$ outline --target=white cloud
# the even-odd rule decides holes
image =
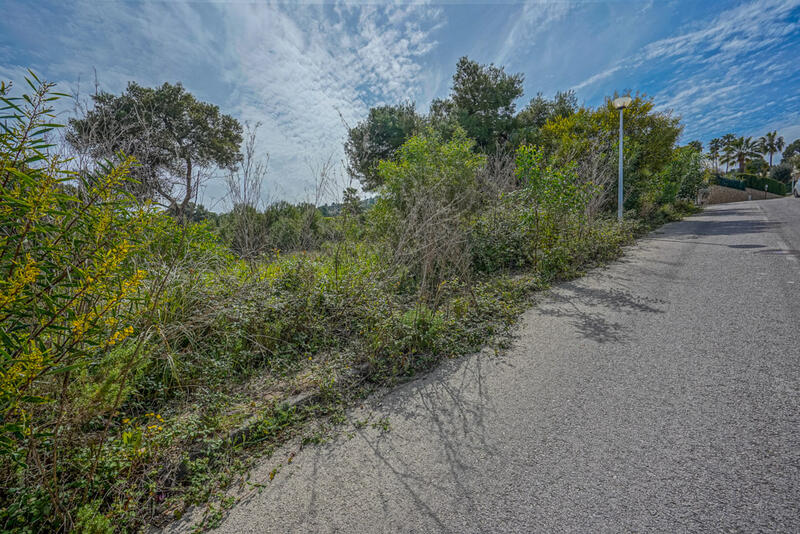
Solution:
[[[622,68],[620,65],[616,65],[602,72],[596,74],[572,87],[570,89],[577,91],[585,87],[590,86],[602,80],[606,79],[610,77],[617,72]]]
[[[555,22],[566,16],[575,7],[582,2],[554,2],[530,2],[523,4],[521,12],[515,19],[503,40],[503,44],[497,54],[494,62],[499,65],[505,65],[513,58],[519,58],[534,47],[537,35],[543,33]]]
[[[759,90],[777,82],[789,80],[800,71],[800,63],[776,57],[774,53],[787,37],[797,32],[800,26],[796,13],[800,0],[759,0],[742,4],[718,14],[711,20],[696,20],[688,30],[647,44],[640,51],[613,64],[605,70],[575,85],[576,89],[594,86],[603,82],[607,85],[610,77],[615,74],[661,70],[669,73],[661,89],[652,94],[659,109],[672,110],[683,116],[687,127],[685,137],[692,138],[710,130],[737,130],[765,108],[758,99]]]
[[[273,171],[271,179],[282,186],[284,195],[297,199],[314,183],[307,164],[331,157],[337,162],[343,158],[342,146],[346,132],[342,119],[351,126],[362,119],[372,104],[416,99],[423,89],[421,59],[437,45],[429,36],[435,24],[423,25],[420,21],[436,17],[437,10],[424,5],[359,7],[337,4],[331,13],[322,13],[326,6],[304,6],[292,14],[279,7],[256,5],[235,5],[225,9],[226,31],[231,40],[226,56],[237,65],[240,93],[237,114],[243,118],[264,123],[262,145],[272,156]]]
[[[20,23],[44,37],[31,45],[32,55],[42,58],[33,68],[51,79],[64,80],[71,91],[79,86],[84,95],[93,90],[94,66],[102,89],[119,93],[131,79],[148,86],[180,81],[199,98],[219,105],[223,111],[247,121],[264,123],[259,132],[261,150],[270,154],[269,196],[301,201],[313,180],[307,165],[331,157],[336,161],[343,159],[344,121],[352,125],[364,117],[371,105],[418,99],[427,89],[423,64],[437,45],[431,34],[442,26],[440,10],[425,3],[384,4],[341,2],[276,3],[154,2],[135,3],[107,2],[100,5],[89,0],[46,10],[47,17],[26,3],[14,7]],[[0,49],[0,75],[17,78],[21,68],[5,59],[13,52],[5,46]],[[221,179],[206,187],[204,202],[225,209],[218,204],[224,192]]]

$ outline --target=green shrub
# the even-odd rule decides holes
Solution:
[[[722,186],[736,189],[744,191],[747,187],[744,181],[727,178],[723,176],[719,175],[714,175],[709,181],[710,184],[714,184]]]
[[[114,528],[111,521],[99,512],[100,501],[96,501],[83,505],[77,512],[75,521],[74,532],[85,534],[110,534],[114,532]]]
[[[431,298],[439,284],[444,280],[468,274],[469,260],[467,232],[469,218],[480,204],[476,175],[486,158],[473,152],[473,142],[465,137],[463,130],[457,129],[449,140],[445,140],[435,130],[429,129],[422,134],[413,136],[400,147],[394,161],[381,161],[378,171],[382,181],[381,194],[371,212],[371,219],[376,237],[383,245],[386,257],[393,268],[409,275],[425,298]]]
[[[698,190],[704,178],[703,157],[702,153],[690,146],[675,148],[670,160],[660,174],[662,193],[659,200],[660,204],[668,204],[673,203],[678,199],[684,199],[695,200]]]
[[[473,223],[470,232],[470,247],[473,268],[478,272],[489,273],[507,269],[520,269],[530,265],[533,261],[534,241],[536,237],[532,228],[524,222],[520,208],[511,198],[506,197],[490,209],[479,215]]]
[[[65,162],[50,152],[44,134],[60,125],[51,123],[51,84],[42,83],[32,73],[28,83],[35,93],[17,98],[1,97],[10,120],[0,136],[0,274],[0,412],[3,418],[0,427],[0,479],[7,490],[0,497],[0,523],[13,528],[25,525],[40,531],[71,526],[68,510],[98,497],[98,454],[107,438],[111,418],[132,390],[131,385],[142,366],[144,356],[140,350],[150,324],[152,307],[156,301],[146,290],[157,281],[138,257],[151,243],[156,217],[148,207],[137,204],[123,189],[133,160],[123,159],[100,176],[79,176],[65,170]],[[86,468],[81,474],[68,469],[74,451],[84,445],[91,434],[93,444]],[[44,493],[48,498],[47,507],[18,505],[30,499],[39,500]]]
[[[774,166],[771,170],[769,174],[769,178],[778,182],[785,184],[790,184],[792,179],[792,167],[789,163],[781,162],[781,164]]]
[[[788,189],[785,184],[781,183],[769,178],[764,178],[750,174],[738,174],[737,178],[743,181],[747,187],[759,190],[760,191],[764,191],[766,186],[768,192],[778,195],[785,195]]]

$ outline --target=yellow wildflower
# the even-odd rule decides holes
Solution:
[[[35,262],[30,255],[27,255],[24,265],[20,268],[15,270],[9,280],[4,283],[0,283],[0,309],[12,304],[25,287],[31,284],[36,278],[40,272]]]
[[[106,343],[108,346],[112,346],[122,341],[128,337],[132,334],[134,330],[132,326],[128,326],[123,329],[117,331],[108,339]]]

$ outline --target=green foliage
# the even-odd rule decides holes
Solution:
[[[766,190],[770,193],[778,195],[784,195],[788,192],[788,188],[786,184],[777,181],[769,178],[765,178],[749,174],[738,174],[737,178],[745,182],[746,187],[762,191]]]
[[[764,159],[760,157],[754,157],[746,162],[745,167],[745,173],[748,174],[759,175],[763,176],[767,174],[769,167],[768,163]]]
[[[781,164],[777,165],[771,169],[769,174],[769,178],[778,182],[785,184],[790,184],[792,179],[792,168],[791,164],[785,162],[781,162]]]
[[[107,436],[107,418],[120,406],[130,392],[129,384],[141,366],[140,346],[154,301],[142,291],[154,279],[137,259],[138,253],[150,246],[154,213],[123,192],[133,160],[125,159],[101,175],[84,178],[63,170],[64,162],[47,150],[46,132],[52,129],[51,86],[32,76],[27,81],[34,93],[2,100],[10,121],[0,136],[0,294],[0,414],[0,453],[4,460],[0,475],[4,487],[15,488],[1,500],[0,517],[5,525],[36,524],[43,520],[69,526],[66,507],[82,502],[74,490],[67,489],[76,473],[63,473],[60,463],[78,438],[74,434],[91,423],[98,434],[96,441],[101,445]],[[50,499],[47,517],[28,516],[32,509],[16,508],[7,498],[17,490],[21,499],[44,490]],[[81,477],[89,490],[95,479],[97,456]]]
[[[86,534],[110,534],[114,532],[114,528],[111,520],[99,512],[101,501],[96,501],[84,505],[77,511],[75,523],[74,531]]]
[[[759,141],[761,153],[769,155],[769,161],[768,168],[772,168],[772,159],[774,154],[782,151],[785,145],[784,138],[777,135],[777,131],[767,132],[765,136],[761,137]]]
[[[119,427],[118,412],[134,403],[152,369],[159,342],[175,343],[170,323],[178,318],[186,325],[191,312],[184,297],[199,279],[190,266],[203,262],[229,263],[230,257],[203,225],[178,225],[174,218],[137,201],[130,193],[129,171],[136,162],[126,156],[97,174],[86,175],[65,171],[66,163],[50,151],[44,135],[57,125],[50,123],[51,85],[31,77],[32,94],[2,100],[9,120],[0,137],[0,299],[0,445],[2,492],[0,496],[0,523],[11,530],[24,526],[34,531],[78,530],[107,531],[111,502],[134,498],[126,484],[138,477],[147,460],[156,456],[160,423],[145,429]],[[181,284],[170,284],[178,272]]]
[[[590,184],[582,184],[572,168],[568,167],[560,168],[545,165],[543,152],[539,147],[531,146],[522,146],[517,150],[516,159],[516,174],[523,188],[514,194],[522,203],[528,206],[533,210],[542,209],[567,213],[574,213],[584,209],[592,192]]]
[[[713,138],[709,143],[708,148],[709,150],[708,155],[711,162],[713,166],[715,172],[718,172],[718,165],[721,154],[724,146],[721,138]]]
[[[492,65],[482,65],[463,56],[458,61],[449,100],[449,114],[453,115],[469,137],[475,141],[477,148],[486,153],[494,153],[498,147],[510,139],[514,125],[515,100],[522,95],[523,74],[508,75],[503,68]]]
[[[467,259],[466,223],[469,216],[478,207],[477,173],[484,163],[485,158],[472,152],[473,142],[468,139],[463,130],[457,129],[450,141],[445,141],[439,133],[429,128],[425,132],[409,139],[399,150],[395,161],[382,161],[378,171],[383,180],[381,195],[371,213],[371,220],[375,234],[383,243],[387,254],[393,264],[407,273],[426,291],[435,288],[441,281],[463,273]]]
[[[704,169],[702,153],[693,146],[688,146],[675,149],[670,161],[660,174],[658,197],[658,204],[670,204],[680,199],[685,200],[695,200],[698,190],[704,179]]]
[[[457,132],[453,139],[446,141],[435,131],[428,129],[420,135],[414,136],[403,144],[395,161],[383,161],[378,168],[384,183],[381,196],[376,204],[383,210],[397,210],[395,215],[406,216],[421,192],[426,195],[430,193],[447,203],[455,203],[464,209],[469,209],[474,199],[469,195],[463,195],[464,191],[474,190],[476,186],[476,173],[484,161],[484,157],[472,153],[473,142],[467,138],[464,131]]]
[[[197,192],[197,170],[214,166],[226,169],[233,168],[241,158],[238,147],[242,141],[242,127],[234,118],[220,113],[218,106],[199,101],[179,84],[165,83],[159,88],[146,88],[130,81],[125,92],[119,96],[104,92],[93,95],[94,107],[82,118],[70,120],[67,139],[77,150],[88,151],[93,157],[108,158],[121,151],[136,158],[140,166],[131,172],[137,181],[131,187],[140,197],[164,200],[172,211],[182,217]]]
[[[283,200],[267,206],[262,213],[250,206],[236,205],[231,212],[219,216],[216,222],[219,234],[223,241],[229,244],[233,252],[246,259],[254,259],[260,255],[272,253],[277,250],[288,251],[315,250],[332,237],[333,230],[322,214],[320,210],[310,203],[291,204]],[[249,232],[239,231],[242,225],[248,225]],[[259,251],[255,256],[252,251]]]
[[[448,351],[443,332],[446,327],[443,316],[421,303],[406,312],[399,311],[379,322],[371,332],[370,346],[374,366],[381,368],[381,372],[393,375],[409,374],[429,366],[436,356]]]
[[[570,90],[565,92],[557,92],[552,100],[545,98],[542,93],[538,93],[523,110],[517,114],[515,128],[512,141],[515,145],[536,143],[540,141],[539,134],[540,129],[549,121],[566,118],[577,112],[579,108],[577,98],[574,91]]]
[[[653,191],[653,181],[658,182],[658,176],[671,160],[674,146],[682,130],[679,119],[666,112],[654,111],[654,101],[638,94],[624,111],[624,167],[625,209],[640,209],[648,200],[644,195]],[[598,140],[602,140],[611,132],[615,132],[619,126],[619,111],[614,108],[610,97],[604,104],[595,110],[585,107],[566,117],[549,121],[541,128],[541,140],[548,156],[555,164],[562,166],[581,158],[582,154],[596,150]],[[616,198],[616,181],[611,181],[608,187],[608,198]]]
[[[787,145],[783,151],[782,156],[783,160],[788,160],[795,156],[800,155],[800,139],[796,139]]]
[[[744,191],[747,187],[744,181],[740,180],[733,179],[727,178],[721,175],[716,175],[711,178],[709,182],[712,184],[716,184],[721,186],[726,187],[737,189]]]
[[[516,152],[516,172],[521,188],[504,196],[497,208],[479,217],[473,227],[472,238],[473,263],[477,269],[485,272],[531,266],[547,273],[563,270],[570,260],[573,241],[579,240],[584,234],[588,223],[585,212],[589,201],[594,193],[594,185],[581,181],[571,167],[557,168],[545,164],[542,149],[534,146],[522,146]]]
[[[370,109],[368,117],[349,130],[344,148],[348,161],[348,172],[360,182],[366,191],[377,189],[383,182],[378,172],[378,164],[383,160],[391,159],[399,147],[420,128],[421,120],[416,113],[414,105],[410,103],[393,106],[381,106]]]
[[[701,141],[698,140],[694,140],[689,142],[686,146],[691,148],[695,151],[701,153],[703,152],[703,146]]]
[[[736,137],[729,133],[730,137],[725,140],[724,155],[722,159],[726,164],[738,165],[739,173],[744,173],[746,163],[753,159],[762,159],[759,144],[750,137]]]

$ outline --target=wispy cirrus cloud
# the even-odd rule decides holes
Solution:
[[[594,75],[575,85],[570,88],[573,90],[578,91],[584,88],[592,85],[600,81],[605,80],[609,78],[622,69],[622,68],[619,64],[614,66]]]
[[[800,64],[793,59],[799,50],[797,39],[800,34],[800,0],[757,0],[724,10],[711,20],[695,20],[689,29],[647,44],[637,53],[618,61],[606,69],[573,86],[578,90],[598,85],[618,83],[620,77],[627,82],[645,79],[658,108],[673,110],[684,117],[686,126],[685,138],[710,137],[731,131],[746,133],[759,127],[759,118],[770,100],[778,100],[773,88],[783,87],[800,73]]]
[[[446,96],[456,60],[465,54],[480,62],[505,65],[510,72],[524,72],[527,98],[542,90],[547,94],[572,87],[589,106],[599,104],[603,97],[628,88],[652,95],[660,109],[671,109],[684,117],[685,137],[706,139],[729,131],[760,136],[766,128],[783,128],[789,141],[800,116],[800,101],[797,97],[800,66],[800,0],[722,0],[712,3],[677,0],[666,2],[630,0],[545,0],[492,3],[474,0],[387,1],[365,0],[252,1],[196,0],[103,1],[7,0],[6,17],[0,21],[0,78],[20,80],[28,67],[67,90],[80,89],[84,95],[93,90],[95,68],[101,89],[119,93],[130,79],[147,86],[181,81],[192,93],[244,121],[261,122],[259,149],[271,155],[267,191],[272,198],[303,199],[313,180],[308,163],[341,159],[346,126],[364,118],[371,106],[413,99],[423,111],[432,98]],[[208,185],[203,201],[215,209],[225,209],[221,179]]]
[[[227,32],[232,38],[227,55],[238,62],[237,75],[241,77],[238,115],[264,123],[264,146],[269,147],[276,172],[291,172],[291,178],[279,181],[284,193],[295,197],[311,184],[308,162],[323,158],[341,159],[346,123],[353,125],[364,116],[370,106],[382,103],[415,100],[421,92],[423,72],[422,59],[437,46],[430,33],[437,28],[438,9],[423,5],[390,6],[337,4],[333,6],[303,6],[300,12],[256,5],[231,6],[227,11]]]
[[[502,65],[508,64],[512,60],[518,61],[537,47],[536,40],[538,36],[547,32],[553,23],[565,17],[573,9],[581,5],[581,1],[573,2],[529,2],[522,5],[520,11],[508,29],[506,34],[502,40],[503,43],[496,55],[495,63]]]
[[[424,83],[424,60],[438,45],[431,33],[441,28],[440,9],[423,3],[403,4],[304,3],[118,2],[82,2],[39,10],[35,6],[21,3],[16,7],[17,21],[26,30],[17,37],[24,42],[31,31],[43,35],[43,41],[23,43],[32,51],[26,57],[30,66],[73,91],[92,92],[95,68],[101,89],[120,93],[130,79],[147,86],[180,81],[199,98],[213,102],[242,121],[261,122],[259,147],[263,153],[270,153],[269,197],[302,200],[313,183],[310,167],[324,159],[342,160],[345,123],[356,124],[373,104],[419,99]],[[0,75],[18,79],[24,70],[5,44],[0,44]],[[204,201],[224,210],[222,179],[209,183]],[[60,31],[52,31],[57,21],[62,21]]]

